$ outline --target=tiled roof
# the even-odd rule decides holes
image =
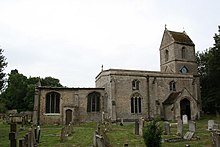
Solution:
[[[165,104],[173,104],[181,92],[174,92],[170,93],[170,94],[167,99],[162,103]]]
[[[194,43],[193,42],[187,34],[183,32],[179,32],[169,31],[169,32],[173,38],[176,43],[178,43],[190,45],[194,45]]]

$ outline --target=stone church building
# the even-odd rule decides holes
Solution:
[[[160,71],[150,71],[134,70],[114,69],[102,70],[96,77],[96,88],[78,88],[56,87],[44,87],[38,86],[35,93],[34,120],[41,124],[67,124],[72,121],[98,121],[105,117],[115,121],[122,119],[125,121],[133,121],[141,117],[148,119],[158,117],[167,120],[175,120],[186,114],[188,118],[193,120],[200,117],[201,104],[200,93],[200,86],[195,55],[195,45],[188,35],[184,32],[178,32],[170,31],[165,28],[160,47]]]

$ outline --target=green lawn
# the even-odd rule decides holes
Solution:
[[[70,136],[68,138],[64,143],[60,143],[60,134],[62,126],[57,126],[53,125],[47,126],[41,126],[41,135],[39,147],[87,147],[92,145],[93,138],[93,134],[96,128],[96,123],[82,123],[78,126],[74,126],[74,133]],[[134,123],[129,123],[122,126],[113,124],[109,132],[107,132],[107,135],[112,147],[122,147],[126,143],[132,147],[144,147],[144,139],[140,136],[134,135]],[[192,141],[187,141],[172,143],[163,142],[161,147],[182,147],[188,144],[192,147],[211,147],[211,141],[209,132],[207,130],[207,123],[209,119],[214,119],[216,123],[220,124],[220,119],[213,116],[207,116],[202,118],[198,121],[196,121],[196,136],[200,137],[200,140]],[[9,145],[8,135],[9,131],[9,125],[0,122],[0,147],[8,147]],[[168,138],[175,138],[176,131],[176,127],[171,127],[171,135],[163,135],[163,139]],[[19,131],[18,136],[18,139],[22,137],[26,133],[29,126],[26,126],[24,131]],[[184,124],[184,132],[188,131],[188,126]],[[20,129],[20,125],[17,126],[18,130]]]

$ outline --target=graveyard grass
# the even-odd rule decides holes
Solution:
[[[60,134],[62,126],[53,125],[47,126],[48,125],[41,126],[41,135],[39,147],[84,147],[92,145],[93,135],[97,125],[93,122],[89,123],[82,123],[79,125],[74,126],[74,132],[70,137],[69,135],[64,143],[60,143]],[[113,124],[109,132],[107,132],[107,135],[112,147],[118,147],[122,146],[126,143],[132,147],[145,147],[143,138],[134,134],[134,123],[130,124],[126,124],[122,126]],[[216,123],[220,124],[220,117],[208,116],[206,116],[197,121],[196,122],[196,136],[200,137],[200,140],[190,141],[186,141],[173,143],[163,142],[161,147],[180,147],[184,146],[188,144],[192,147],[211,147],[211,140],[209,131],[207,129],[208,120],[213,119]],[[8,124],[4,124],[3,122],[0,122],[0,147],[8,147],[9,145],[8,134],[10,129]],[[163,135],[162,137],[163,139],[170,138],[176,138],[176,126],[171,128],[171,135]],[[19,131],[18,135],[18,139],[24,136],[30,126],[25,126],[26,130]],[[188,125],[184,125],[184,135],[188,129]],[[22,126],[18,125],[17,130]]]

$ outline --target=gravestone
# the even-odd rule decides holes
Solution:
[[[215,147],[220,147],[220,133],[219,132],[215,132],[215,138],[216,136],[215,141]]]
[[[164,134],[166,135],[170,135],[170,123],[166,121],[164,123]]]
[[[177,126],[177,135],[181,136],[182,138],[183,132],[183,121],[180,119],[178,119]]]
[[[123,124],[124,122],[123,118],[121,118],[120,125],[121,126],[125,125]]]
[[[190,132],[190,131],[186,133],[183,138],[186,140],[191,140],[195,132]]]
[[[219,124],[216,124],[216,122],[213,126],[213,130],[218,130],[219,128]]]
[[[105,114],[103,110],[101,120],[103,124],[105,119]]]
[[[144,119],[141,117],[139,120],[139,135],[143,136],[143,131],[144,123]]]
[[[184,115],[182,116],[183,124],[188,124],[188,116],[187,115]]]
[[[193,121],[189,121],[189,131],[191,132],[195,132],[196,130],[196,123]]]
[[[208,130],[212,130],[215,123],[214,120],[209,120],[208,123]]]
[[[139,135],[139,124],[138,120],[135,120],[135,135]]]

